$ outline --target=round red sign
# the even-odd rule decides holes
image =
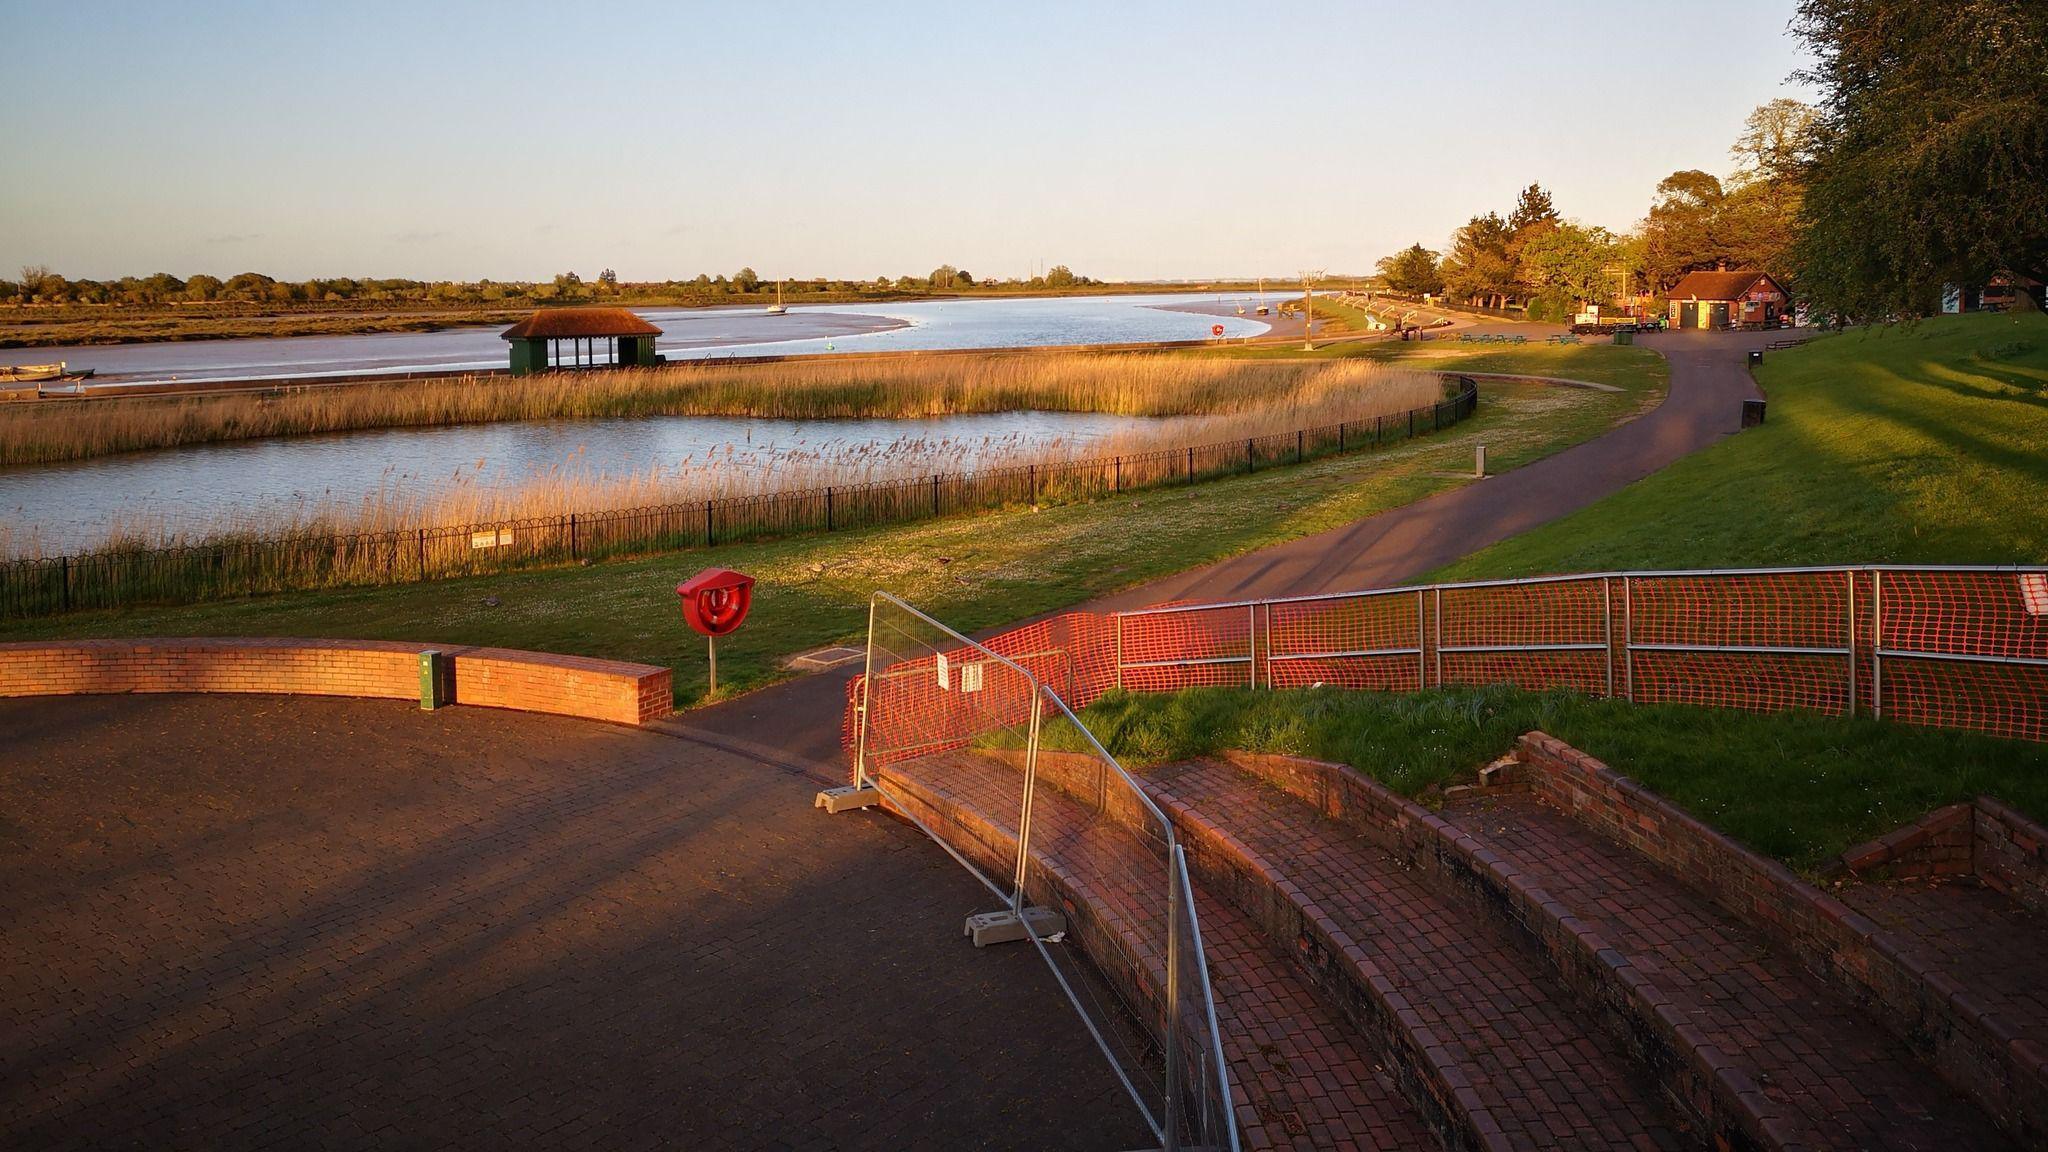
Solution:
[[[1219,323],[1212,326],[1211,330],[1212,336],[1221,338],[1224,335],[1225,329],[1223,325]]]

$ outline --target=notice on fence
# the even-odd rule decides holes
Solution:
[[[510,529],[498,529],[471,533],[471,545],[473,549],[483,549],[510,546],[514,541],[514,532]]]

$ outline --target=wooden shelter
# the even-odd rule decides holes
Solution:
[[[655,341],[662,331],[627,309],[606,307],[544,308],[500,334],[510,345],[510,371],[514,376],[556,369],[623,366],[649,366],[661,362],[655,351]]]

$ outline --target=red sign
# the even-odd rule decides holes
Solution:
[[[713,568],[703,571],[676,587],[687,624],[700,634],[714,637],[731,633],[741,625],[749,611],[754,578],[732,570]]]
[[[1211,330],[1212,336],[1220,338],[1225,334],[1225,326],[1219,323],[1212,326]]]

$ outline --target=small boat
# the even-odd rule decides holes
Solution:
[[[67,365],[64,361],[52,364],[0,366],[0,382],[22,383],[52,381],[70,377],[82,379],[91,375],[91,370],[76,374],[67,372]]]
[[[778,280],[777,289],[777,302],[766,309],[766,315],[786,315],[786,309],[782,301],[782,282]]]

